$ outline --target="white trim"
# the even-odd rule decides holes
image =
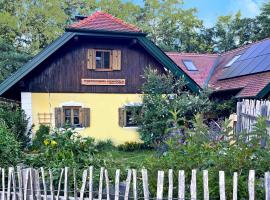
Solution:
[[[77,106],[84,107],[84,104],[79,102],[69,101],[71,102],[66,102],[62,103],[59,105],[60,107],[67,106]]]
[[[22,110],[24,110],[26,117],[28,120],[28,124],[27,129],[30,130],[32,126],[33,122],[32,111],[32,93],[30,92],[21,92],[21,106]]]

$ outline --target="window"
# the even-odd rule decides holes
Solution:
[[[237,55],[233,57],[225,66],[225,67],[229,67],[241,57],[241,55]]]
[[[64,124],[68,126],[75,127],[75,128],[78,127],[82,127],[81,121],[83,121],[80,118],[79,114],[80,110],[80,107],[63,107],[64,113]]]
[[[96,53],[96,69],[109,69],[111,68],[111,64],[110,59],[111,51],[105,51],[97,50]]]
[[[193,62],[190,60],[183,60],[183,62],[188,71],[197,71],[197,69]]]
[[[141,107],[142,106],[124,106],[126,107],[119,108],[119,126],[124,127],[137,127],[137,118],[140,113]]]
[[[38,118],[39,124],[50,126],[52,123],[52,113],[38,113]]]
[[[62,106],[64,107],[56,108],[55,109],[55,126],[58,128],[69,126],[74,128],[89,127],[90,125],[90,108],[83,108],[79,106]]]
[[[117,70],[121,70],[121,50],[115,50],[97,49],[88,49],[87,54],[87,68],[91,70],[102,71],[108,71]]]

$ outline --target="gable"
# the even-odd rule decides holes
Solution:
[[[188,86],[191,90],[197,92],[199,88],[196,83],[181,70],[177,66],[173,61],[169,58],[157,47],[151,42],[142,35],[130,34],[123,33],[123,34],[108,33],[102,32],[103,33],[83,32],[66,32],[65,34],[54,42],[15,73],[6,80],[0,85],[0,94],[2,95],[6,92],[13,86],[19,82],[19,81],[24,79],[24,85],[26,82],[26,90],[30,90],[34,89],[33,85],[39,85],[44,83],[37,81],[36,83],[37,78],[35,79],[32,75],[36,76],[39,66],[48,61],[50,57],[54,56],[58,50],[69,42],[76,37],[90,37],[119,39],[123,40],[132,39],[136,39],[147,56],[153,58],[154,62],[160,65],[165,67],[173,72],[177,76],[184,76],[189,82]],[[84,90],[76,90],[76,92],[84,92]],[[67,87],[64,91],[71,92]],[[62,91],[61,87],[56,91]],[[47,73],[47,78],[51,75]],[[40,68],[46,68],[45,64],[44,66]],[[70,58],[70,62],[72,62],[72,58]],[[36,73],[30,73],[34,71]],[[43,80],[45,78],[39,78]],[[114,76],[119,76],[118,74]],[[32,79],[33,77],[33,81],[30,81]],[[40,90],[38,89],[36,88],[35,90]],[[29,80],[30,82],[28,85]],[[134,92],[134,90],[131,91]]]

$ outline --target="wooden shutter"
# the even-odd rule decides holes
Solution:
[[[121,70],[121,50],[113,50],[112,53],[112,69],[115,70]]]
[[[96,69],[96,61],[95,50],[93,49],[88,49],[87,52],[87,68],[90,69]]]
[[[63,127],[63,110],[60,106],[59,108],[55,108],[55,126],[56,128],[60,128]]]
[[[122,107],[118,109],[119,117],[119,126],[121,127],[125,127],[126,125],[126,112],[125,108]]]
[[[80,119],[83,127],[90,127],[90,108],[81,108],[80,111],[80,117],[81,115]]]

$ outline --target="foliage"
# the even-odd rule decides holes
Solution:
[[[112,140],[108,139],[106,140],[101,140],[96,143],[96,149],[100,151],[111,150],[115,148],[114,144],[113,144]]]
[[[20,67],[29,60],[31,56],[17,49],[6,41],[2,39],[0,39],[0,82],[1,82],[13,73]]]
[[[22,155],[20,147],[21,146],[19,142],[16,139],[14,134],[6,125],[4,121],[0,120],[0,159],[1,167],[5,167],[16,166],[22,159]]]
[[[248,198],[247,186],[248,174],[250,169],[256,169],[256,198],[263,199],[263,180],[264,172],[269,169],[270,154],[269,147],[269,137],[267,134],[266,120],[260,117],[254,129],[251,133],[243,133],[236,135],[232,133],[232,129],[228,126],[229,122],[228,120],[223,123],[219,132],[215,134],[219,136],[215,138],[208,134],[211,132],[204,122],[202,116],[196,115],[193,128],[186,131],[186,143],[184,144],[178,142],[175,138],[167,141],[169,149],[163,156],[158,159],[153,157],[148,159],[144,166],[151,172],[150,177],[159,170],[173,169],[178,170],[180,165],[181,170],[185,170],[187,180],[185,181],[190,183],[190,173],[192,169],[198,169],[198,183],[197,181],[198,196],[202,196],[202,170],[209,169],[209,186],[211,199],[219,199],[218,176],[218,171],[225,171],[226,177],[226,188],[232,188],[232,178],[234,172],[238,172],[239,178],[239,198],[244,199]],[[156,189],[156,180],[150,178],[150,189],[153,193]],[[232,190],[227,190],[228,199],[232,199]],[[262,149],[261,145],[262,138],[267,145]]]
[[[132,142],[126,142],[123,144],[121,144],[117,146],[117,149],[121,151],[131,152],[136,151],[149,149],[151,147],[149,147],[145,144],[144,143]]]
[[[38,130],[37,130],[33,139],[32,144],[30,148],[32,150],[38,150],[36,151],[43,149],[44,145],[44,141],[48,136],[50,132],[50,128],[49,126],[41,125],[40,126]]]
[[[181,126],[188,125],[188,121],[192,119],[194,113],[208,111],[211,105],[206,92],[201,92],[200,95],[196,95],[189,92],[186,88],[186,82],[181,78],[175,80],[172,74],[165,75],[163,74],[158,74],[158,72],[151,69],[147,69],[144,76],[145,82],[142,88],[143,93],[143,97],[142,112],[138,119],[140,138],[148,145],[159,145],[166,137],[170,128],[180,128]],[[177,122],[172,123],[175,118],[177,118]],[[176,116],[172,115],[176,112]]]
[[[212,107],[210,113],[214,115],[218,118],[228,118],[230,115],[231,114],[236,112],[236,99],[231,99],[227,100],[216,100],[212,101]]]
[[[27,147],[28,144],[30,140],[29,135],[31,134],[31,130],[28,130],[28,120],[23,110],[15,103],[11,103],[0,101],[0,121],[4,122],[7,127],[14,136],[21,146],[23,148]]]
[[[40,154],[34,155],[27,158],[26,163],[33,165],[37,167],[45,166],[49,168],[61,168],[67,166],[78,168],[82,168],[88,165],[91,158],[93,154],[97,151],[95,147],[94,139],[89,137],[85,138],[80,137],[77,133],[71,130],[63,130],[61,131],[55,131],[54,133],[47,135],[46,139],[43,141],[44,147],[40,149]]]

